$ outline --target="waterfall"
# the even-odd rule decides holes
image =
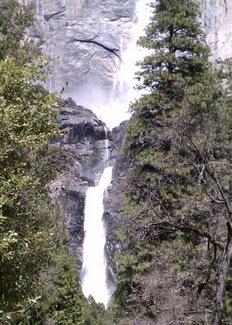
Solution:
[[[105,155],[104,159],[106,167],[108,165],[109,155],[109,147],[108,149],[109,145],[108,132],[106,127],[104,127],[105,135],[105,141],[104,139],[105,145]]]
[[[107,308],[111,295],[111,291],[107,283],[107,272],[106,274],[107,264],[105,254],[106,235],[103,217],[104,209],[104,193],[111,181],[112,177],[112,171],[113,167],[108,167],[109,153],[109,144],[107,127],[104,128],[105,134],[105,138],[104,143],[105,147],[104,160],[106,166],[100,179],[97,187],[89,187],[86,194],[85,209],[84,213],[85,217],[84,226],[84,232],[85,234],[83,246],[83,255],[82,278],[82,288],[83,292],[86,297],[92,296],[97,303],[103,303],[106,309]]]
[[[84,228],[85,234],[83,249],[83,262],[82,275],[83,279],[82,286],[83,294],[87,297],[91,295],[97,303],[103,303],[106,309],[110,299],[111,293],[107,286],[106,267],[106,260],[104,250],[106,238],[104,223],[102,219],[104,208],[103,202],[104,192],[111,182],[112,172],[112,167],[106,167],[100,179],[98,186],[89,188],[86,193],[85,214]]]
[[[142,93],[135,88],[137,81],[135,77],[135,73],[138,69],[136,63],[144,57],[149,51],[138,46],[137,45],[138,38],[144,34],[144,28],[148,25],[151,11],[149,5],[151,0],[136,0],[136,11],[137,21],[129,31],[131,35],[128,44],[121,44],[121,62],[118,71],[114,77],[113,88],[111,98],[106,99],[105,104],[100,107],[93,108],[93,110],[107,125],[111,129],[116,126],[118,126],[121,122],[130,118],[131,114],[129,111],[129,103],[140,97]]]
[[[105,251],[106,236],[104,222],[102,218],[104,211],[104,203],[103,205],[104,192],[110,184],[112,175],[112,167],[109,167],[109,162],[108,137],[107,130],[105,127],[105,153],[104,158],[105,168],[99,182],[98,186],[89,188],[86,193],[85,212],[84,230],[85,234],[83,248],[82,286],[83,292],[86,297],[91,295],[97,303],[103,303],[106,309],[108,307],[112,292],[107,284],[107,276],[106,271],[107,265]],[[137,97],[134,88],[136,81],[134,76],[136,69],[136,62],[144,56],[144,53],[136,44],[138,37],[142,35],[145,27],[148,23],[148,10],[147,5],[151,0],[137,0],[136,4],[136,8],[138,20],[132,31],[131,40],[127,47],[122,54],[122,61],[118,72],[114,80],[114,88],[111,96],[105,106],[101,106],[101,111],[96,105],[96,110],[92,110],[111,128],[116,126],[124,120],[129,118],[130,114],[128,113],[129,103]]]

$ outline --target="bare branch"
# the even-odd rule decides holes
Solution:
[[[219,180],[216,173],[208,166],[206,166],[206,170],[208,174],[215,183],[221,195],[227,210],[228,214],[228,218],[227,218],[230,223],[232,223],[232,212],[229,201],[226,196],[223,190]]]
[[[155,236],[158,236],[165,233],[174,233],[181,230],[181,231],[188,232],[192,232],[200,236],[200,237],[204,237],[208,239],[210,243],[214,245],[222,250],[224,249],[223,245],[212,237],[208,232],[201,230],[191,225],[188,225],[174,224],[167,221],[162,221],[160,222],[154,222],[144,225],[140,226],[135,230],[139,231],[145,236],[152,231],[153,231]]]

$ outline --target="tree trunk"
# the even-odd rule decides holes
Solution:
[[[216,292],[216,307],[215,316],[214,320],[213,325],[222,325],[223,323],[224,314],[225,306],[225,298],[226,284],[231,261],[232,257],[232,231],[231,226],[228,222],[227,226],[228,228],[228,237],[226,246],[224,250],[222,259],[219,271],[217,287]]]

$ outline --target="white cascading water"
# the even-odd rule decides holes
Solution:
[[[83,265],[82,274],[83,278],[82,287],[83,292],[86,297],[92,296],[97,303],[103,303],[106,309],[107,308],[111,294],[106,281],[106,260],[104,251],[106,239],[105,227],[102,218],[104,212],[103,197],[105,189],[109,186],[112,175],[112,167],[106,167],[104,170],[97,187],[91,187],[87,190],[85,208],[85,219],[84,226],[85,236],[83,248]]]
[[[111,291],[107,284],[107,277],[106,270],[107,266],[105,252],[106,235],[103,218],[104,208],[104,204],[103,200],[105,191],[110,184],[112,177],[112,171],[113,167],[106,167],[101,176],[98,186],[94,187],[89,187],[86,194],[85,209],[84,213],[85,215],[84,228],[85,236],[83,246],[82,287],[83,292],[86,297],[92,296],[97,303],[103,303],[106,309],[107,308],[111,295]],[[109,144],[107,129],[105,126],[105,141],[104,139],[105,151],[104,162],[106,166],[108,166],[109,152],[108,148]]]
[[[103,303],[107,309],[113,290],[107,284],[107,275],[106,271],[107,265],[105,251],[106,236],[104,222],[102,218],[104,211],[104,203],[103,205],[104,192],[110,184],[112,176],[112,167],[108,166],[109,156],[107,134],[107,130],[105,129],[106,138],[105,143],[105,155],[104,159],[106,168],[104,170],[99,182],[98,186],[89,188],[86,193],[85,214],[84,228],[85,234],[83,246],[82,288],[83,292],[86,297],[92,296],[97,303]],[[130,117],[130,113],[128,111],[129,103],[138,97],[138,93],[133,89],[136,83],[135,72],[137,69],[136,62],[144,57],[144,51],[136,45],[138,37],[142,35],[144,29],[147,25],[149,21],[149,10],[147,5],[150,3],[150,0],[137,0],[136,8],[138,20],[131,32],[131,40],[126,49],[122,53],[122,62],[118,72],[115,78],[115,83],[111,98],[107,100],[105,105],[93,108],[93,111],[106,123],[109,128],[112,128]]]
[[[131,31],[131,38],[129,43],[125,50],[122,50],[122,62],[120,67],[115,77],[114,85],[115,83],[114,91],[112,94],[112,98],[110,98],[110,102],[106,108],[102,108],[103,112],[101,112],[102,116],[104,117],[103,120],[111,130],[114,126],[118,126],[121,122],[130,118],[131,114],[129,111],[129,107],[130,103],[137,99],[141,96],[142,92],[135,88],[137,81],[135,73],[138,69],[136,63],[143,58],[148,54],[148,50],[138,46],[137,42],[140,36],[144,35],[144,28],[148,25],[150,16],[150,9],[149,5],[151,1],[149,0],[137,0],[136,9],[137,23],[133,27]]]

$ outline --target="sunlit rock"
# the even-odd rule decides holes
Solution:
[[[201,0],[202,8],[202,15],[204,23],[204,27],[207,35],[207,42],[210,46],[212,53],[213,60],[217,60],[221,61],[232,56],[232,2],[229,0]]]

